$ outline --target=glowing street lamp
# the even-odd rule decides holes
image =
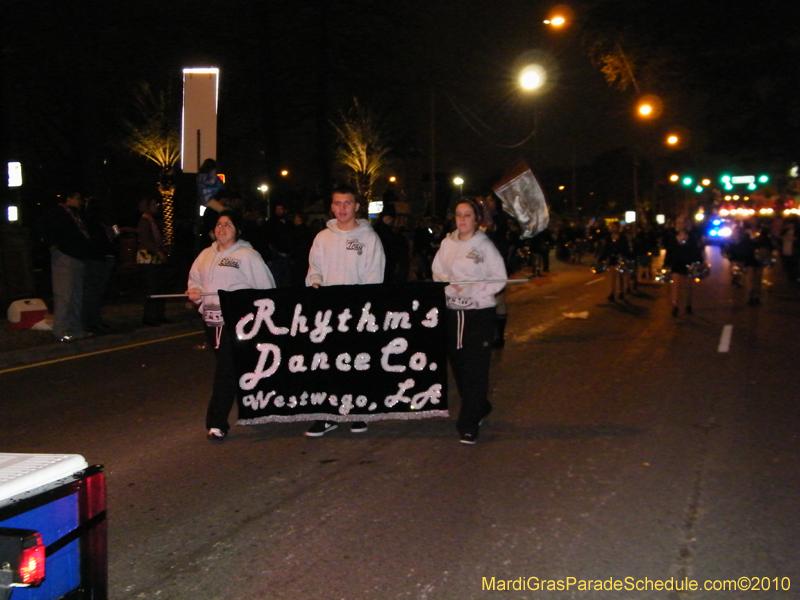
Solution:
[[[641,119],[657,119],[663,113],[663,102],[659,97],[653,94],[648,94],[641,97],[638,102],[636,108],[636,112]]]
[[[546,81],[546,72],[542,66],[535,64],[525,66],[521,72],[519,78],[520,86],[527,91],[534,91],[540,89]]]
[[[456,176],[453,180],[454,184],[459,186],[459,196],[463,196],[463,188],[464,180],[461,176]]]
[[[679,141],[679,137],[675,134],[671,134],[667,136],[666,141],[667,144],[673,146],[677,145]]]
[[[567,5],[556,5],[549,11],[548,16],[543,22],[547,25],[556,29],[560,29],[574,22],[574,14],[571,8]]]
[[[286,169],[282,169],[284,170],[281,170],[280,175],[283,177],[288,177],[289,173],[290,172]]]

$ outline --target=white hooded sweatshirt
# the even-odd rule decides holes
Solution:
[[[385,259],[383,248],[379,238],[367,221],[363,219],[356,219],[357,227],[348,231],[340,230],[336,219],[332,219],[327,222],[327,228],[319,232],[315,238],[309,254],[309,268],[306,279],[306,287],[315,283],[322,286],[372,284],[383,282]]]
[[[219,251],[217,243],[213,243],[199,254],[191,267],[188,280],[188,289],[198,289],[204,293],[245,289],[270,289],[276,287],[271,273],[258,252],[254,250],[248,241],[239,240],[226,250]],[[202,296],[199,302],[199,311],[208,326],[219,326],[223,324],[218,294]]]
[[[476,283],[453,285],[448,285],[445,289],[447,308],[459,310],[488,308],[496,305],[495,295],[505,287],[507,276],[503,259],[494,245],[483,231],[477,230],[467,241],[461,241],[458,236],[457,229],[444,239],[432,263],[433,281],[449,282],[503,280],[495,283]]]

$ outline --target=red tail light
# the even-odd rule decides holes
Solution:
[[[40,533],[35,533],[24,540],[24,547],[20,556],[19,573],[22,584],[35,586],[40,584],[44,578],[45,574],[45,548]]]

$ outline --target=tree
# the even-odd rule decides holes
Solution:
[[[172,181],[173,170],[180,157],[180,140],[177,124],[173,115],[172,104],[169,92],[154,92],[148,83],[142,83],[134,95],[134,101],[138,114],[137,123],[126,119],[124,123],[128,133],[123,142],[125,148],[151,161],[160,167],[158,186],[162,199],[162,210],[164,218],[164,244],[171,247],[174,242],[174,185]]]
[[[337,160],[348,169],[350,178],[361,199],[368,203],[372,198],[374,185],[386,162],[386,156],[391,150],[384,142],[382,133],[377,119],[368,108],[362,107],[357,98],[353,98],[353,106],[346,112],[340,112],[340,123],[332,123],[338,138]]]

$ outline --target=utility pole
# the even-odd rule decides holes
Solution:
[[[431,211],[433,216],[437,215],[436,206],[436,155],[435,132],[435,93],[433,88],[430,89],[430,115],[431,119],[430,124],[430,143],[431,141],[430,156],[431,186]]]

